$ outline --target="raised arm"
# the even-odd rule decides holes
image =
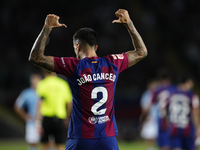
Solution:
[[[52,56],[46,56],[44,55],[45,45],[48,37],[52,29],[56,27],[62,27],[62,26],[66,27],[66,25],[64,24],[60,24],[58,20],[59,20],[59,17],[53,14],[48,14],[45,21],[45,24],[41,32],[37,38],[34,44],[30,53],[29,60],[29,61],[38,66],[49,71],[55,71],[54,64],[54,60]]]
[[[123,9],[120,9],[115,13],[118,18],[118,20],[114,20],[113,23],[120,23],[124,24],[128,31],[131,37],[133,45],[135,49],[135,50],[130,51],[126,52],[126,53],[128,57],[129,63],[129,67],[133,66],[135,64],[147,56],[147,49],[140,35],[136,29],[134,25],[129,16],[128,11]]]

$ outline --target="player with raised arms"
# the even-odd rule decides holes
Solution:
[[[81,28],[73,35],[73,47],[77,58],[71,57],[60,57],[45,56],[44,53],[46,41],[52,29],[58,27],[66,27],[66,24],[59,24],[59,16],[52,14],[47,15],[44,26],[33,46],[30,54],[29,61],[38,66],[44,69],[61,74],[66,76],[73,94],[73,103],[72,114],[68,134],[68,138],[66,148],[66,150],[73,150],[77,149],[86,150],[119,150],[115,135],[118,135],[118,131],[114,114],[114,96],[117,80],[120,72],[132,66],[147,56],[147,49],[142,39],[130,18],[127,10],[120,9],[114,14],[119,18],[111,23],[117,23],[124,24],[128,31],[131,37],[133,45],[136,49],[120,54],[115,54],[102,57],[98,57],[96,53],[98,47],[96,34],[94,30],[90,28]]]

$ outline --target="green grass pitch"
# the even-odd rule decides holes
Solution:
[[[28,146],[23,140],[0,140],[0,150],[27,150]],[[145,146],[144,142],[140,141],[126,142],[121,141],[117,142],[119,143],[119,149],[122,150],[146,150],[145,147]]]
[[[0,140],[0,150],[27,150],[28,148],[28,146],[25,141],[21,140]],[[137,140],[133,141],[128,141],[130,142],[122,141],[118,141],[119,147],[120,150],[147,150],[146,145],[145,147],[145,142],[141,140]],[[196,149],[199,150],[200,150],[200,148]]]

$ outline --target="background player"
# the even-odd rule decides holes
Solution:
[[[153,93],[157,88],[159,86],[159,82],[155,79],[153,79],[148,82],[146,91],[144,91],[141,97],[141,102],[140,102],[142,110],[142,114],[144,114],[148,113],[147,116],[142,125],[141,132],[141,136],[146,142],[148,150],[155,150],[157,142],[156,141],[158,134],[157,116],[158,111],[156,105],[153,105],[151,108],[151,103],[153,95]],[[149,109],[150,107],[150,111]]]
[[[194,150],[195,148],[195,138],[200,136],[199,128],[200,126],[199,117],[199,100],[198,96],[191,91],[192,88],[194,84],[193,80],[188,76],[183,76],[180,80],[180,81],[176,89],[165,102],[166,109],[163,109],[163,113],[167,113],[167,119],[169,123],[170,135],[170,147],[174,150],[184,150],[182,149],[189,150]]]
[[[26,121],[26,127],[25,138],[27,143],[29,143],[30,147],[29,149],[32,150],[37,150],[37,144],[40,140],[40,136],[38,131],[37,128],[35,120],[36,119],[37,111],[37,107],[39,100],[39,98],[36,92],[36,87],[38,83],[42,78],[41,75],[37,74],[32,74],[30,77],[30,87],[22,91],[16,101],[14,107],[15,111]]]
[[[49,150],[49,149],[52,145],[52,140],[51,138],[53,137],[56,147],[57,150],[64,150],[64,143],[66,142],[67,134],[67,129],[69,121],[71,115],[72,103],[72,96],[70,88],[67,82],[59,77],[54,73],[52,72],[44,71],[44,74],[45,78],[39,82],[37,88],[37,92],[41,99],[40,104],[39,102],[38,114],[42,114],[37,117],[37,119],[40,123],[42,120],[42,134],[41,136],[42,150]]]
[[[147,50],[143,41],[132,22],[127,11],[123,9],[120,9],[115,13],[118,19],[112,22],[124,24],[130,34],[135,50],[129,51],[125,53],[109,55],[105,57],[98,57],[96,53],[97,45],[96,33],[91,28],[83,28],[79,30],[74,34],[73,38],[74,50],[77,58],[69,57],[63,57],[61,58],[44,55],[45,44],[51,30],[55,27],[67,26],[58,22],[59,17],[55,15],[48,15],[46,19],[44,27],[36,40],[31,51],[29,59],[31,62],[47,70],[65,75],[68,79],[73,95],[73,103],[72,116],[70,121],[70,125],[68,133],[68,139],[66,149],[77,149],[88,150],[99,149],[114,150],[118,149],[117,141],[115,136],[118,134],[118,131],[115,119],[113,103],[114,103],[114,94],[117,81],[119,74],[124,70],[132,66],[147,56]]]
[[[164,101],[167,99],[170,94],[175,88],[174,84],[173,86],[172,83],[172,77],[171,72],[167,69],[164,68],[158,71],[160,72],[157,73],[157,77],[159,85],[155,91],[153,93],[151,104],[147,110],[141,115],[141,120],[143,123],[146,119],[152,107],[158,108],[157,109],[157,116],[158,132],[157,143],[161,150],[169,150],[170,146],[169,135],[168,125],[165,120],[166,114],[163,113],[162,109],[164,109],[163,106]]]

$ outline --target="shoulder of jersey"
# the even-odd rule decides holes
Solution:
[[[124,59],[124,55],[122,54],[112,54],[111,56],[115,59]]]

